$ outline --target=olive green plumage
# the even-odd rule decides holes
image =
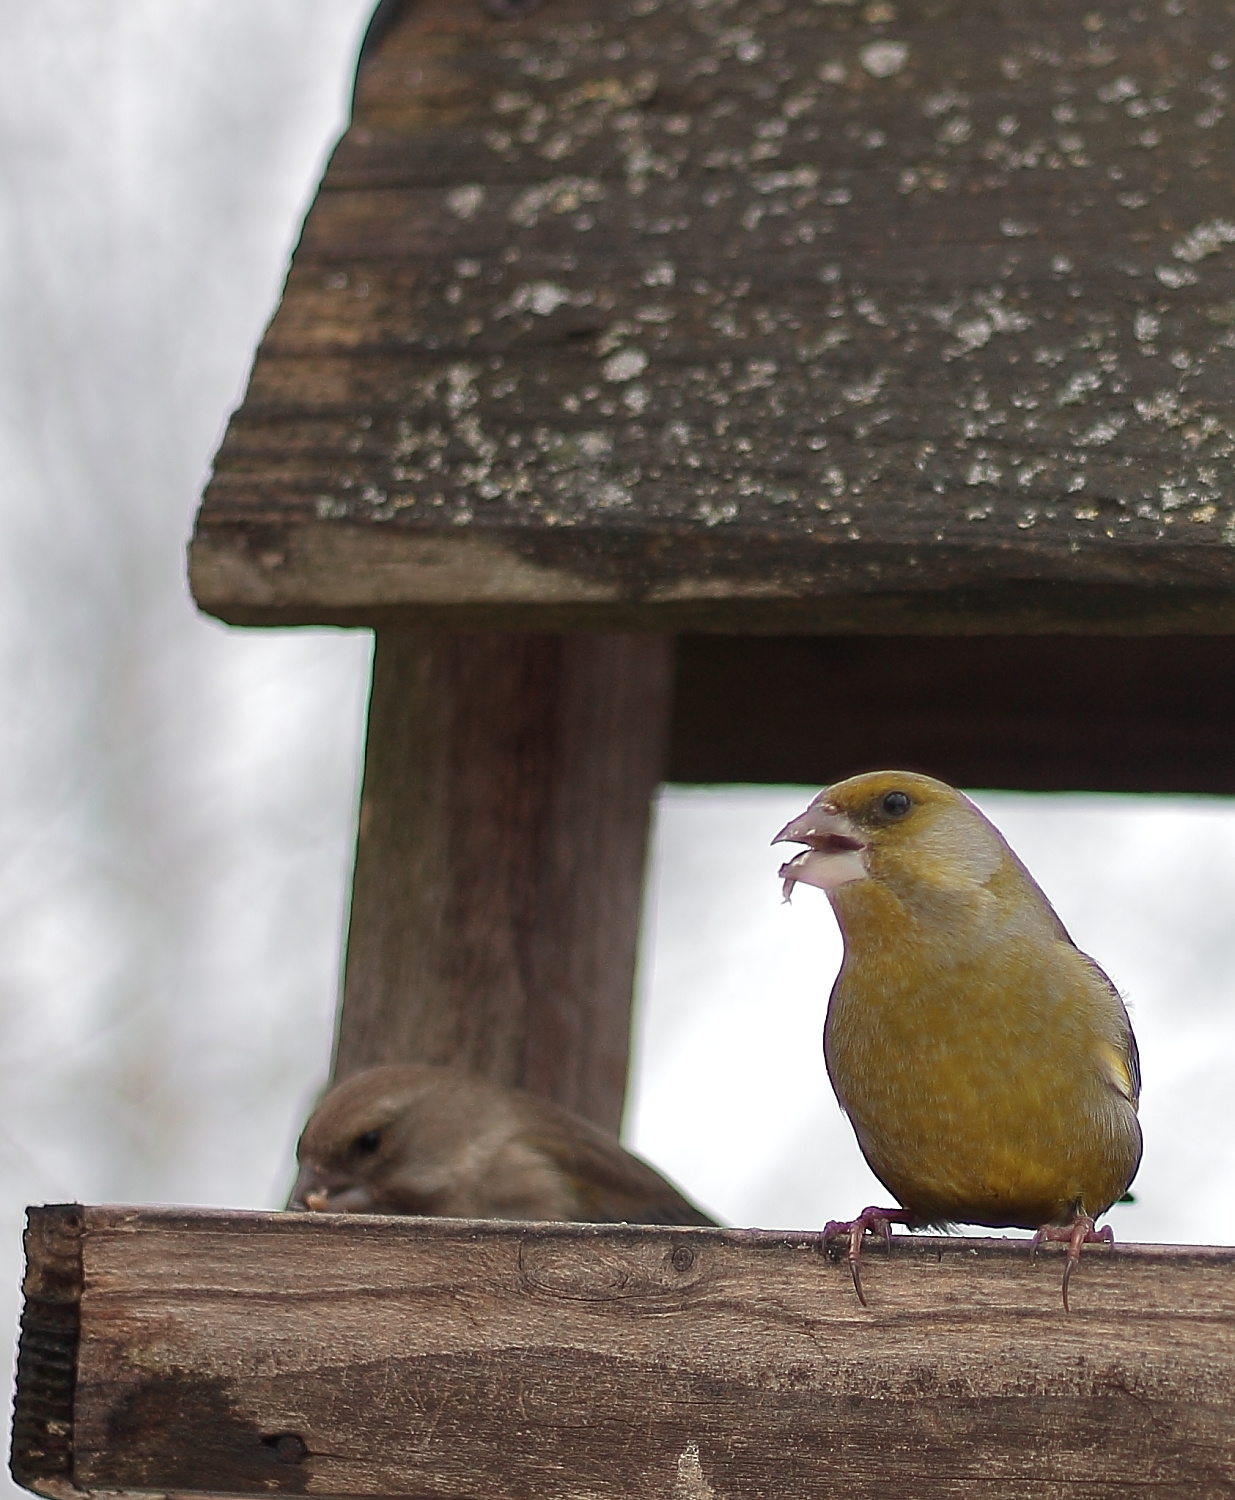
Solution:
[[[844,937],[845,957],[828,1005],[824,1046],[829,1076],[872,1170],[917,1222],[1041,1228],[1099,1216],[1125,1192],[1139,1165],[1142,1138],[1136,1116],[1140,1080],[1136,1044],[1121,998],[1100,968],[1075,947],[1048,901],[996,829],[964,795],[930,777],[878,771],[828,787],[779,837],[809,846],[783,869],[788,886],[797,879],[826,888]]]

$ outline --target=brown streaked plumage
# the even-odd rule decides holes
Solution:
[[[1140,1082],[1136,1043],[1122,1001],[1105,973],[1073,944],[1046,897],[994,827],[965,795],[931,778],[902,771],[862,774],[826,789],[775,839],[808,846],[781,868],[787,894],[797,880],[824,888],[842,929],[846,953],[828,1005],[824,1042],[829,1077],[871,1169],[902,1205],[899,1210],[869,1209],[854,1222],[827,1226],[850,1237],[850,1260],[861,1297],[858,1259],[864,1230],[888,1233],[890,1221],[916,1225],[959,1223],[1035,1229],[1038,1239],[1067,1241],[1064,1288],[1085,1241],[1112,1236],[1092,1223],[1125,1192],[1139,1165],[1142,1138],[1136,1116]]]
[[[356,1073],[329,1091],[306,1124],[297,1148],[300,1170],[288,1207],[324,1211],[529,1220],[698,1225],[714,1224],[658,1173],[605,1132],[563,1108],[521,1090],[503,1088],[457,1069],[422,1065],[390,1065]]]

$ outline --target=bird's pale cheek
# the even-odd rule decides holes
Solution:
[[[794,884],[801,882],[829,892],[849,883],[867,878],[865,851],[860,849],[837,851],[807,849],[783,865],[778,872],[784,881],[783,894],[786,900],[790,898]]]

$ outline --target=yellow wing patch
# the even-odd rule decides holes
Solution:
[[[1099,1042],[1098,1049],[1109,1079],[1113,1086],[1135,1107],[1137,1100],[1136,1084],[1128,1058],[1108,1042]]]

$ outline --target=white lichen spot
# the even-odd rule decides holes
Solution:
[[[548,210],[556,214],[573,213],[585,203],[601,201],[605,196],[605,189],[599,181],[591,178],[563,177],[527,188],[514,201],[509,211],[510,220],[524,228],[532,228],[536,226],[542,213]]]
[[[966,483],[970,486],[976,486],[982,484],[997,484],[1001,477],[1001,470],[994,464],[986,462],[973,462],[966,476]]]
[[[1002,235],[1013,238],[1025,237],[1035,232],[1035,226],[1006,216],[1000,221],[999,228]]]
[[[937,133],[937,140],[941,143],[947,145],[956,145],[961,144],[968,140],[972,133],[972,122],[966,117],[959,114],[948,119]]]
[[[675,284],[676,274],[674,265],[668,261],[659,261],[646,268],[643,273],[641,278],[644,285],[649,287],[660,286],[671,286]]]
[[[1098,520],[1099,516],[1099,510],[1092,506],[1079,506],[1073,512],[1075,519],[1090,522]]]
[[[612,383],[622,383],[634,380],[643,373],[648,363],[648,356],[641,349],[623,349],[607,358],[601,368],[604,379]]]
[[[709,528],[733,520],[738,516],[740,508],[737,502],[730,501],[718,504],[707,502],[700,503],[696,513],[698,518]],[[679,1488],[675,1493],[703,1496],[711,1496],[713,1492],[703,1481],[701,1471],[697,1473],[702,1488],[683,1491]],[[692,1444],[688,1444],[687,1453],[695,1447],[695,1465],[698,1470],[697,1448]],[[679,1481],[682,1471],[682,1464],[686,1454],[679,1459]]]
[[[1212,522],[1217,514],[1217,507],[1212,504],[1206,504],[1195,508],[1190,513],[1190,518],[1194,523],[1203,524]]]
[[[983,316],[956,324],[953,329],[958,341],[957,345],[946,347],[943,352],[944,359],[950,359],[983,347],[989,342],[995,330],[992,322]]]
[[[902,41],[882,40],[870,43],[860,49],[859,58],[863,69],[873,77],[882,79],[900,72],[907,64],[910,54],[910,46]]]
[[[936,118],[955,110],[962,110],[969,105],[969,98],[950,86],[924,99],[921,110],[929,118]]]
[[[753,179],[753,185],[760,194],[767,194],[794,189],[812,188],[817,185],[820,177],[820,171],[813,167],[800,167],[790,171],[783,171],[763,174]]]
[[[1126,417],[1119,416],[1106,418],[1096,423],[1078,440],[1082,447],[1104,446],[1112,441],[1126,424]]]
[[[849,402],[856,405],[868,405],[877,397],[886,382],[886,371],[878,369],[866,379],[857,381],[842,389],[841,394]]]
[[[1180,418],[1178,410],[1179,400],[1177,393],[1164,389],[1151,398],[1137,398],[1134,403],[1137,414],[1142,420],[1147,422],[1164,421],[1170,426],[1178,425]]]
[[[1235,222],[1225,219],[1215,219],[1195,226],[1172,250],[1173,255],[1178,259],[1194,263],[1215,253],[1225,245],[1235,243]]]
[[[448,388],[445,400],[447,408],[452,417],[458,417],[465,411],[476,404],[479,399],[474,383],[481,371],[476,367],[461,363],[452,366],[445,372]]]
[[[1052,271],[1058,275],[1065,275],[1071,273],[1074,268],[1074,264],[1070,258],[1064,255],[1055,255],[1052,260]]]
[[[1083,490],[1086,484],[1086,478],[1083,474],[1075,473],[1069,477],[1067,488],[1067,493],[1077,493]]]
[[[837,60],[830,60],[819,66],[816,75],[822,82],[833,85],[842,85],[846,82],[848,75],[847,69],[843,63]]]
[[[1198,280],[1197,273],[1189,269],[1177,267],[1170,265],[1160,265],[1155,268],[1155,276],[1164,285],[1172,289],[1176,289],[1195,284]]]
[[[1092,371],[1082,371],[1072,376],[1058,392],[1056,399],[1058,405],[1063,406],[1083,403],[1093,391],[1100,388],[1102,381],[1099,375]]]
[[[485,197],[485,188],[478,184],[467,184],[449,191],[446,200],[448,210],[457,217],[467,220],[473,217],[483,204]]]
[[[341,519],[347,517],[350,513],[350,507],[347,502],[341,501],[330,495],[318,495],[315,499],[314,508],[317,518],[322,520]]]
[[[550,282],[539,282],[520,287],[512,300],[516,306],[530,311],[537,316],[549,316],[561,306],[572,301],[571,293],[563,286]]]
[[[641,415],[650,402],[650,396],[646,388],[641,385],[631,385],[623,392],[622,399],[624,405],[633,415]]]
[[[1122,76],[1097,89],[1097,98],[1104,103],[1117,103],[1135,97],[1140,91],[1139,86],[1134,79],[1128,76]]]

